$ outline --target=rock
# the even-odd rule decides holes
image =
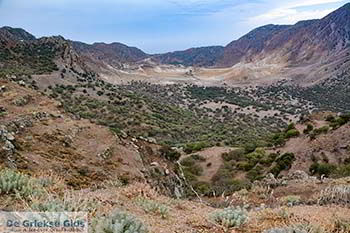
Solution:
[[[305,180],[309,178],[309,176],[306,172],[299,170],[297,170],[288,174],[287,179],[292,180]]]
[[[70,147],[73,142],[73,137],[69,135],[65,135],[63,141],[64,146],[66,147]]]
[[[180,191],[178,187],[176,185],[174,189],[174,194],[177,199],[180,199],[182,196]]]
[[[33,118],[39,120],[44,120],[48,118],[49,116],[49,114],[45,112],[36,112],[34,113],[33,114]]]
[[[14,105],[19,106],[24,106],[28,104],[32,99],[33,98],[29,95],[25,95],[27,96],[20,97],[14,100],[13,103]]]
[[[60,102],[58,102],[54,105],[58,108],[64,107],[62,106],[64,105]]]
[[[15,147],[10,141],[6,140],[5,143],[5,145],[1,148],[3,149],[10,152],[14,151]]]
[[[137,142],[138,140],[135,138],[131,138],[132,143],[133,142]]]
[[[152,162],[150,165],[154,167],[159,167],[161,165],[157,162]]]
[[[0,87],[0,92],[6,92],[7,90],[6,85],[5,87],[4,85]]]
[[[15,139],[14,135],[12,134],[14,133],[8,133],[3,136],[9,141],[14,141]]]
[[[153,138],[146,138],[141,136],[138,138],[149,143],[156,144],[157,143],[155,139]]]
[[[104,158],[102,159],[106,159],[110,158],[111,154],[112,156],[112,150],[110,148],[106,148],[103,152],[98,154],[98,156]]]
[[[0,113],[3,113],[7,112],[6,108],[2,106],[0,106]]]
[[[272,187],[277,187],[280,183],[274,176],[272,173],[268,173],[270,174],[267,174],[263,180],[260,182],[264,185]]]
[[[21,79],[18,83],[19,85],[24,86],[27,84],[22,80]]]
[[[122,130],[119,132],[121,133],[121,137],[125,139],[129,136]]]

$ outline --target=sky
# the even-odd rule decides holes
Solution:
[[[340,7],[349,1],[339,0],[209,0],[0,0],[0,25],[23,28],[37,37],[56,35],[61,35],[68,39],[82,41],[87,43],[100,42],[118,42],[137,47],[148,53],[160,53],[185,49],[195,47],[217,45],[225,45],[245,34],[256,27],[268,24],[293,24],[301,20],[321,18]]]

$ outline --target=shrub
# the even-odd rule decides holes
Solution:
[[[210,146],[207,142],[198,142],[196,143],[192,143],[186,144],[185,149],[184,147],[184,152],[188,154],[198,151],[199,151]]]
[[[207,160],[202,156],[197,154],[193,154],[195,155],[191,155],[191,158],[195,160],[203,162]]]
[[[39,195],[43,192],[42,188],[36,180],[16,171],[8,169],[4,169],[0,171],[0,194],[8,194],[6,195],[14,194],[18,195],[23,198],[26,198],[32,195],[34,196]]]
[[[297,195],[287,195],[289,196],[282,197],[281,200],[283,203],[289,206],[291,206],[298,205],[301,201],[301,197]]]
[[[194,175],[198,176],[202,175],[203,171],[203,169],[200,165],[196,164],[193,165],[188,167],[186,167],[183,169],[189,172]]]
[[[313,163],[310,167],[309,170],[312,175],[316,175],[317,174],[321,176],[322,175],[326,175],[324,176],[329,177],[332,173],[336,172],[336,166],[332,164],[325,163],[321,163],[315,162],[317,163]]]
[[[295,124],[293,123],[289,123],[291,124],[288,124],[286,131],[287,132],[290,130],[295,129]]]
[[[169,146],[162,146],[159,151],[160,151],[161,156],[162,156],[171,161],[176,161],[180,158],[181,154],[177,151],[176,151]]]
[[[182,166],[190,167],[194,165],[195,165],[196,161],[191,157],[187,157],[183,159],[182,159],[180,163]]]
[[[107,217],[103,217],[99,219],[93,219],[92,224],[91,233],[148,233],[148,229],[147,228],[141,221],[137,219],[133,216],[127,213],[122,212],[118,210],[117,210]]]
[[[350,165],[349,163],[345,161],[344,163],[347,165],[343,165],[341,166],[337,169],[336,174],[341,177],[345,177],[350,176]]]
[[[305,134],[309,134],[314,128],[313,125],[309,124],[306,125],[308,126],[304,129],[303,133]]]
[[[286,153],[276,159],[276,165],[272,168],[270,172],[276,177],[280,174],[281,171],[290,169],[290,168],[292,164],[295,160],[295,157],[293,153]]]
[[[45,201],[39,200],[41,201],[33,200],[32,199],[31,209],[35,211],[42,212],[95,212],[97,208],[97,206],[96,202],[89,200],[82,198],[84,197],[78,196],[72,192],[66,192],[63,197],[62,199],[57,198],[50,196],[47,197]]]
[[[167,217],[169,212],[169,208],[165,205],[159,203],[155,201],[146,199],[144,198],[140,198],[136,200],[136,203],[147,213],[152,213],[159,214],[162,218],[166,218]]]
[[[220,156],[222,156],[223,160],[228,161],[229,161],[233,160],[238,161],[242,159],[245,151],[243,150],[245,149],[237,149],[232,151],[231,151],[227,153],[224,153]]]
[[[247,178],[251,181],[253,181],[258,180],[263,178],[262,176],[263,172],[263,168],[259,165],[257,165],[257,166],[249,171],[248,172],[246,175],[246,179]]]
[[[202,181],[198,181],[193,184],[193,187],[196,191],[197,192],[203,195],[209,196],[211,194],[212,190],[211,184],[207,182]]]
[[[266,166],[271,166],[271,164],[275,161],[278,156],[278,154],[276,153],[271,153],[260,160],[259,163]]]
[[[349,122],[350,120],[350,114],[343,114],[336,118],[334,118],[329,122],[331,122],[330,126],[334,128],[337,128]]]
[[[333,232],[339,232],[341,233],[346,232],[350,232],[350,220],[346,219],[336,219],[334,228]]]
[[[309,224],[298,224],[296,225],[290,226],[278,228],[274,228],[262,231],[264,232],[262,233],[323,233],[324,231],[323,229],[318,226],[314,226]]]
[[[244,145],[244,150],[246,154],[249,153],[254,152],[257,147],[258,146],[254,143],[248,143]]]
[[[294,129],[291,129],[287,131],[286,134],[286,138],[296,137],[300,135],[300,132],[298,130]]]
[[[347,205],[350,204],[350,185],[337,185],[335,186],[330,186],[323,190],[322,190],[320,195],[319,202],[321,204],[343,204]]]
[[[216,211],[211,214],[212,221],[213,220],[219,224],[227,228],[235,227],[239,227],[245,223],[248,217],[248,214],[245,208],[237,207],[234,208],[230,207],[231,208],[226,208],[222,210]]]
[[[237,180],[232,178],[231,175],[225,174],[225,171],[228,173],[226,170],[222,170],[220,171],[219,171],[213,176],[212,181],[212,188],[216,195],[222,195],[220,194],[230,195],[237,191],[244,189],[250,189],[251,187],[251,183],[247,181],[241,180]]]
[[[285,144],[285,134],[283,133],[277,133],[273,135],[272,138],[272,143],[274,146],[283,145]]]
[[[329,126],[324,126],[317,129],[314,129],[312,132],[311,136],[315,137],[316,136],[322,134],[322,133],[325,134],[329,131]]]

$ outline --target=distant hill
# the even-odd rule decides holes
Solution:
[[[193,48],[183,51],[179,51],[162,54],[153,56],[152,59],[163,64],[180,64],[186,66],[204,66],[206,67],[215,65],[218,59],[223,56],[224,52],[224,46],[210,46],[208,47]]]
[[[113,43],[109,44],[103,43],[95,43],[91,45],[80,42],[73,41],[72,44],[73,48],[79,53],[83,55],[88,56],[100,61],[104,61],[110,64],[121,63],[131,63],[139,61],[145,59],[149,57],[149,55],[145,53],[141,50],[137,48],[128,46],[120,43]]]
[[[291,78],[299,83],[314,83],[340,73],[350,65],[350,2],[342,7],[321,19],[302,21],[292,25],[267,25],[255,29],[224,47],[220,46],[213,46],[197,48],[191,48],[186,50],[152,55],[148,54],[137,48],[114,42],[110,44],[102,43],[87,44],[80,42],[67,40],[62,37],[46,37],[37,39],[25,30],[8,27],[0,28],[0,64],[6,73],[29,71],[29,73],[49,73],[56,70],[55,64],[65,68],[72,67],[79,72],[107,73],[112,77],[118,70],[128,70],[144,72],[142,75],[153,75],[159,65],[181,65],[187,67],[234,68],[221,78],[226,81],[236,80],[266,79],[272,76],[277,77],[286,77]],[[186,72],[181,73],[177,74],[184,76]],[[149,69],[154,69],[149,74]],[[214,71],[213,76],[217,76]]]

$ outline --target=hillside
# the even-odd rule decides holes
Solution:
[[[137,48],[118,43],[98,43],[88,44],[69,40],[59,36],[37,38],[20,28],[0,27],[0,211],[69,212],[87,212],[89,219],[89,233],[201,233],[350,233],[350,45],[350,3],[321,19],[304,21],[291,25],[268,25],[257,28],[225,47],[215,46],[196,48],[163,54],[150,55]],[[0,232],[5,231],[0,220]]]
[[[188,82],[199,85],[262,85],[269,84],[282,80],[288,80],[292,83],[303,86],[311,86],[338,75],[347,70],[349,66],[349,40],[350,16],[349,3],[342,7],[321,19],[302,21],[292,25],[267,25],[255,29],[224,47],[220,46],[213,46],[190,49],[162,54],[150,55],[137,48],[118,43],[99,43],[89,44],[67,40],[62,37],[50,37],[37,39],[24,30],[5,27],[0,30],[1,47],[0,52],[0,60],[3,64],[6,73],[33,73],[50,73],[57,70],[57,65],[69,70],[73,65],[76,72],[89,74],[94,73],[110,83],[125,83],[131,80],[138,80],[156,83],[179,83]],[[24,70],[13,69],[18,64]],[[34,55],[34,60],[28,57],[29,53]],[[11,64],[5,63],[11,60]]]
[[[207,67],[214,66],[219,58],[223,55],[224,47],[220,46],[209,46],[211,47],[192,48],[184,51],[180,51],[163,54],[157,55],[152,56],[152,60],[154,60],[163,64],[178,64],[186,66],[198,66]]]
[[[309,148],[309,141],[313,131],[291,138],[275,150],[280,154],[294,152],[296,159],[290,167],[285,167],[278,178],[268,175],[251,183],[237,183],[237,179],[253,178],[255,166],[249,173],[232,173],[231,179],[227,176],[230,169],[234,169],[237,149],[227,147],[197,148],[191,145],[187,147],[181,152],[180,165],[176,167],[176,161],[180,156],[173,149],[155,144],[150,138],[139,137],[137,138],[117,130],[113,125],[105,126],[94,117],[73,112],[69,114],[69,107],[65,104],[53,99],[58,97],[38,92],[35,88],[41,90],[26,79],[12,79],[3,78],[0,82],[1,157],[0,162],[0,177],[16,176],[22,181],[17,183],[17,191],[12,189],[5,191],[3,183],[0,184],[0,209],[7,211],[15,210],[48,211],[88,211],[91,224],[91,232],[104,232],[96,229],[109,226],[103,216],[121,221],[111,214],[122,211],[136,217],[130,222],[135,225],[139,220],[149,230],[144,232],[219,232],[274,232],[279,229],[323,230],[322,232],[348,232],[348,197],[343,195],[350,181],[346,178],[328,178],[320,180],[307,174],[309,167],[305,161],[308,151],[317,151],[318,162],[326,161],[322,154],[327,154],[329,164],[339,164],[339,158],[347,158],[349,124],[335,117],[329,117],[329,113],[311,116],[295,128],[302,130],[311,122],[315,129],[331,124],[334,129],[317,135]],[[266,154],[261,154],[262,150],[246,145],[245,150],[237,164],[251,163],[255,159],[256,166],[274,166],[281,163],[279,157],[274,157],[275,161],[265,159],[272,158],[267,147]],[[214,193],[206,186],[206,182],[215,179]],[[197,98],[206,98],[197,87],[191,91],[196,91]],[[236,213],[240,217],[220,217],[225,213]],[[78,96],[78,92],[68,87],[72,94]],[[145,93],[150,93],[154,86],[149,86]],[[230,224],[226,223],[227,219],[238,222]],[[93,85],[97,88],[103,83],[97,82]],[[246,206],[239,210],[234,206]],[[226,153],[236,152],[231,155],[222,155]],[[99,110],[106,114],[106,108]],[[85,113],[95,114],[93,110]],[[134,83],[133,92],[137,90]],[[223,211],[223,207],[231,207]],[[203,170],[198,169],[199,164]]]

